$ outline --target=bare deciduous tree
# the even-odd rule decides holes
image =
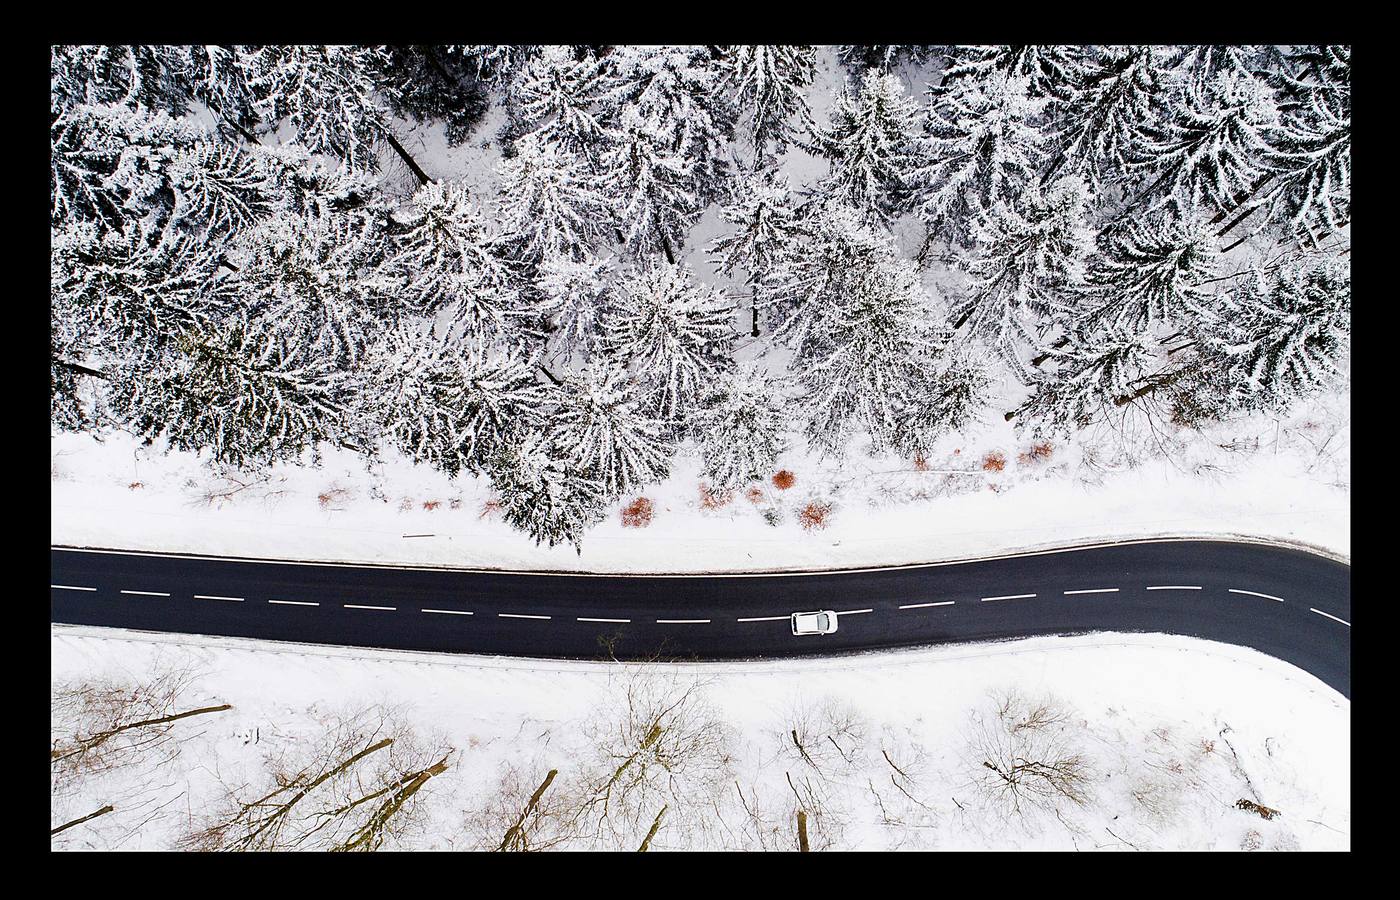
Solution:
[[[468,814],[466,825],[473,847],[482,850],[505,851],[537,851],[563,847],[576,836],[571,806],[557,768],[548,768],[537,761],[525,768],[508,759],[502,765],[494,787],[483,801]]]
[[[439,739],[420,736],[392,709],[378,706],[330,717],[323,732],[308,741],[284,741],[264,758],[264,768],[253,782],[229,789],[201,823],[181,839],[182,848],[202,850],[287,850],[372,851],[401,841],[422,819],[422,790],[430,779],[446,771],[453,751]]]

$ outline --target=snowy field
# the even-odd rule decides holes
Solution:
[[[1348,849],[1350,845],[1350,706],[1340,695],[1302,671],[1252,650],[1188,638],[1114,634],[1025,640],[812,661],[648,667],[382,652],[54,626],[51,644],[53,682],[98,676],[140,679],[162,669],[191,667],[184,708],[227,703],[232,709],[177,724],[178,755],[153,778],[139,766],[88,779],[53,803],[57,823],[111,803],[116,811],[55,837],[55,849],[165,849],[198,820],[227,785],[249,782],[268,756],[287,753],[317,734],[330,714],[375,705],[397,708],[401,719],[451,752],[448,768],[416,795],[411,826],[385,846],[470,849],[491,829],[490,809],[503,763],[528,771],[560,770],[552,791],[565,793],[597,749],[591,737],[629,685],[655,684],[673,692],[695,685],[710,717],[729,725],[723,771],[695,778],[694,795],[680,785],[651,849],[721,846],[796,850],[788,776],[810,801],[812,846],[834,849]],[[1029,698],[1049,697],[1066,718],[1058,737],[1088,768],[1082,801],[1014,814],[972,782],[983,769],[971,715],[1007,689]],[[787,733],[798,727],[810,751],[811,765],[795,752]],[[1242,798],[1281,813],[1269,819],[1235,806]],[[618,846],[640,843],[640,833],[618,835]],[[577,838],[562,847],[609,846]]]

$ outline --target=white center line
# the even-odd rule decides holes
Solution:
[[[712,621],[709,619],[656,619],[657,624],[706,624]]]
[[[577,617],[577,621],[584,622],[609,623],[630,623],[631,619],[621,618],[599,618]]]
[[[1148,586],[1144,589],[1151,591],[1156,590],[1201,590],[1201,586],[1189,586],[1170,585],[1166,586]]]
[[[937,602],[931,602],[903,605],[897,607],[900,609],[910,609],[941,606],[950,605],[954,605],[956,601],[941,601]]]
[[[97,591],[95,587],[74,586],[64,585],[51,585],[51,589],[56,589],[78,591]]]
[[[293,601],[273,599],[269,599],[268,603],[272,604],[285,605],[319,606],[318,602],[297,601]]]
[[[551,616],[545,615],[513,614],[497,613],[498,617],[547,620],[551,618]]]
[[[771,621],[780,621],[789,620],[791,616],[771,616],[769,617],[757,617],[739,618],[735,621],[742,622]]]
[[[369,605],[343,604],[343,608],[372,610],[395,611],[396,607]]]
[[[874,609],[868,608],[863,609],[859,609],[840,611],[835,612],[836,615],[845,615],[867,613],[872,613]]]
[[[1245,590],[1233,589],[1228,589],[1229,592],[1233,593],[1249,595],[1277,601],[1278,602],[1285,602],[1282,598],[1262,593]]]
[[[473,615],[474,613],[469,611],[449,610],[426,608],[419,610],[423,613],[448,614],[455,615]]]
[[[1105,589],[1085,589],[1081,590],[1063,591],[1064,595],[1092,594],[1103,593],[1118,592],[1119,588],[1107,588]]]
[[[154,596],[162,596],[167,597],[172,596],[168,593],[164,592],[142,591],[126,590],[121,590],[120,593],[131,595]]]
[[[1351,623],[1347,621],[1330,614],[1317,609],[1309,607],[1310,611],[1326,617],[1333,620],[1350,627]]]
[[[240,602],[244,602],[244,598],[210,595],[194,595],[194,599],[201,599],[225,601]]]
[[[982,602],[1015,599],[1035,598],[1037,595],[1033,593],[1031,594],[1011,595],[979,598]]]

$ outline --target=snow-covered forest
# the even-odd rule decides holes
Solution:
[[[447,474],[489,478],[503,518],[538,542],[573,545],[620,500],[666,477],[679,454],[695,454],[713,491],[736,491],[767,475],[794,442],[837,461],[855,448],[917,462],[969,424],[1004,416],[1030,440],[1061,440],[1089,427],[1121,437],[1211,427],[1262,411],[1280,412],[1346,381],[1350,328],[1349,46],[853,46],[836,48],[846,79],[833,97],[816,90],[818,47],[447,46],[56,46],[51,57],[51,376],[53,429],[102,435],[121,430],[235,469],[314,460],[329,446],[372,457],[392,451]],[[431,176],[400,137],[421,126],[497,151],[491,179]]]

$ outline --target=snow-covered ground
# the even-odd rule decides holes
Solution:
[[[731,726],[732,775],[749,795],[778,809],[791,798],[783,772],[802,780],[801,761],[783,755],[786,731],[796,720],[855,710],[841,739],[853,763],[833,770],[823,758],[827,808],[813,839],[833,848],[1042,849],[1348,849],[1350,844],[1350,704],[1322,682],[1287,664],[1248,649],[1180,637],[1105,634],[948,647],[822,660],[676,665],[652,676],[684,684],[698,680],[713,711]],[[433,849],[471,846],[465,819],[486,802],[501,763],[533,760],[559,769],[563,780],[589,752],[584,723],[640,671],[638,667],[357,650],[54,626],[51,644],[53,682],[101,675],[139,679],[162,667],[191,665],[197,673],[187,703],[229,703],[233,710],[190,720],[179,757],[155,779],[130,771],[88,781],[77,793],[55,800],[54,822],[62,822],[109,802],[117,811],[55,838],[55,848],[166,849],[219,791],[219,778],[234,785],[263,758],[306,738],[329,711],[373,704],[396,706],[416,730],[439,733],[454,750],[450,768],[419,797],[424,818],[408,845]],[[1089,763],[1090,787],[1084,806],[1066,803],[1057,816],[1005,817],[970,784],[980,769],[969,749],[971,711],[984,708],[992,692],[1010,689],[1031,697],[1051,696],[1070,717],[1068,738]],[[894,791],[880,750],[887,750],[910,776],[908,801]],[[1269,821],[1234,805],[1246,798],[1282,812]],[[661,828],[654,849],[682,846],[675,829]],[[904,826],[883,825],[879,803]],[[777,821],[790,844],[791,819]]]

